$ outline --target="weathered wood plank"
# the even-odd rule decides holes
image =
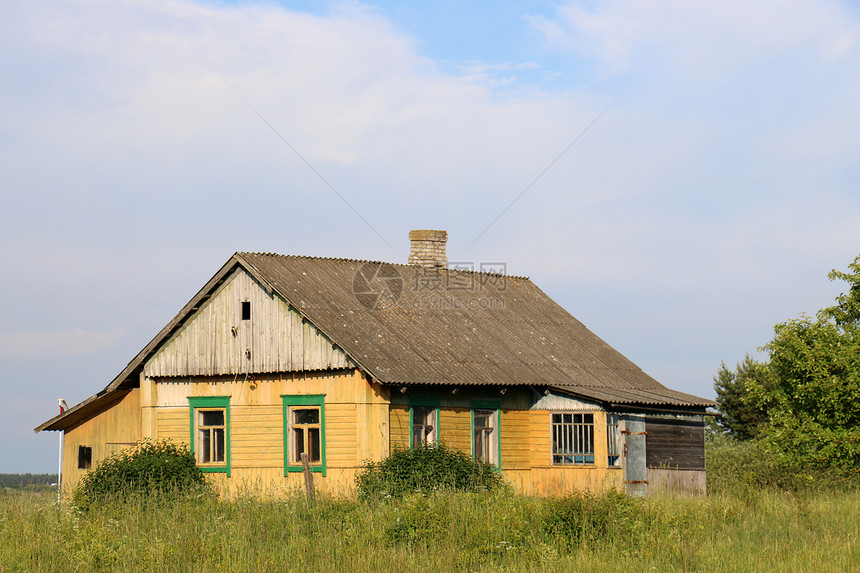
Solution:
[[[650,468],[705,470],[704,433],[704,423],[681,420],[646,420],[646,465]]]
[[[144,374],[149,377],[166,376],[220,375],[224,374],[243,375],[248,373],[281,372],[350,368],[352,364],[343,352],[298,313],[283,301],[268,293],[243,269],[237,269],[217,290],[147,362],[144,367]],[[250,303],[251,319],[243,320],[242,303]]]

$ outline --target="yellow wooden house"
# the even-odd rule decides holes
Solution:
[[[442,441],[498,468],[516,490],[525,494],[563,495],[577,489],[601,490],[611,488],[641,494],[667,489],[704,493],[704,413],[714,402],[663,387],[580,323],[526,278],[504,275],[496,265],[472,270],[447,268],[445,231],[412,231],[409,264],[237,252],[105,389],[36,428],[36,431],[64,431],[63,487],[68,493],[84,473],[111,454],[147,438],[188,443],[200,467],[229,490],[254,489],[275,494],[301,485],[301,455],[308,455],[318,488],[342,495],[352,490],[354,477],[367,460],[382,460],[394,448]]]

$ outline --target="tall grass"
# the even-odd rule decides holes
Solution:
[[[374,502],[320,496],[312,504],[298,494],[276,501],[250,496],[224,502],[206,496],[178,499],[162,506],[138,497],[94,508],[84,515],[57,505],[51,495],[34,493],[0,495],[0,571],[325,571],[341,569],[352,571],[572,571],[843,571],[860,570],[860,493],[849,491],[807,495],[764,489],[755,499],[726,492],[700,499],[669,498],[635,499],[618,494],[576,496],[560,500],[519,497],[506,492],[418,494]]]
[[[346,569],[351,573],[425,571],[811,571],[860,571],[860,491],[848,482],[815,484],[784,474],[778,464],[753,445],[725,442],[708,444],[708,498],[634,498],[615,492],[598,495],[584,493],[557,500],[514,496],[508,488],[480,492],[446,491],[405,492],[402,496],[334,498],[321,495],[311,502],[297,492],[276,500],[250,491],[233,500],[221,500],[204,492],[153,497],[126,492],[115,500],[93,505],[85,512],[58,505],[52,494],[27,491],[0,494],[0,571],[159,571],[325,571]]]

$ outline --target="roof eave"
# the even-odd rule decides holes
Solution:
[[[704,400],[700,403],[687,402],[687,403],[667,401],[663,402],[648,402],[626,401],[608,400],[592,396],[586,393],[581,393],[566,387],[550,386],[546,387],[551,390],[564,393],[577,398],[598,403],[607,408],[619,410],[656,411],[671,413],[703,413],[709,407],[715,406],[715,402]]]
[[[104,390],[88,398],[62,413],[47,421],[34,429],[34,434],[43,431],[62,431],[84,419],[102,408],[119,400],[131,390],[121,390],[110,392]]]
[[[34,432],[58,430],[63,429],[75,422],[63,423],[81,409],[96,402],[102,403],[99,399],[120,390],[135,387],[138,381],[135,379],[142,370],[143,364],[160,346],[184,321],[203,302],[210,297],[212,293],[230,272],[239,264],[248,270],[246,262],[235,253],[177,314],[127,365],[103,390],[81,402],[63,413],[58,415],[35,428]]]

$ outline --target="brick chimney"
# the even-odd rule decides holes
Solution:
[[[427,267],[440,268],[446,268],[448,262],[446,252],[447,232],[444,230],[412,230],[409,234],[411,246],[408,264],[414,264]]]

